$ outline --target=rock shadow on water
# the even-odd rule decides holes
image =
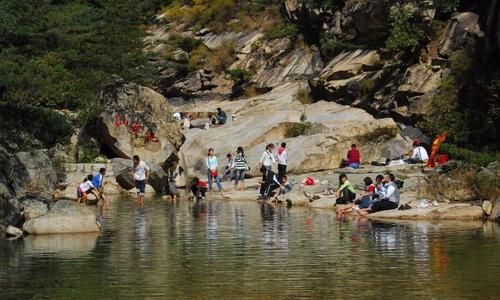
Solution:
[[[89,255],[95,248],[100,233],[78,233],[76,234],[58,234],[36,235],[30,235],[24,238],[24,253],[28,255],[35,255],[48,254],[57,256],[63,258],[75,258]]]

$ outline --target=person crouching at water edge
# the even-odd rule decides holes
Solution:
[[[264,166],[263,165],[260,169],[261,174],[262,172],[263,178],[260,188],[260,194],[257,199],[258,200],[266,200],[270,199],[271,193],[274,190],[283,186],[281,184],[278,180],[276,174],[272,170],[268,169]]]
[[[95,187],[92,182],[93,177],[92,175],[88,175],[78,187],[77,192],[78,199],[77,203],[80,203],[81,201],[85,204],[87,204],[87,199],[89,194],[93,194],[96,198],[98,201],[101,197],[100,193]]]
[[[135,155],[133,157],[132,172],[132,176],[134,179],[137,192],[137,201],[138,205],[144,205],[144,197],[146,185],[147,179],[148,181],[149,173],[150,169],[145,162],[140,160],[139,156]]]
[[[205,200],[206,193],[208,189],[207,188],[207,183],[206,183],[202,181],[197,177],[196,177],[192,180],[190,189],[192,193],[195,200]]]
[[[177,200],[178,193],[176,185],[176,179],[178,175],[176,171],[178,165],[177,161],[172,161],[167,170],[167,178],[165,186],[165,196],[169,196],[173,201]]]
[[[365,209],[361,209],[355,210],[360,214],[366,216],[367,214],[376,212],[380,211],[396,209],[398,206],[400,199],[400,192],[395,182],[395,176],[392,174],[388,174],[383,178],[386,183],[384,190],[379,192],[375,191],[379,196],[379,200],[374,202],[369,208]]]
[[[206,160],[208,183],[209,191],[212,191],[212,183],[213,179],[216,182],[219,192],[222,192],[222,187],[220,178],[218,174],[217,168],[218,168],[217,158],[214,153],[214,149],[210,148],[207,155]]]

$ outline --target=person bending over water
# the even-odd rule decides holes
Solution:
[[[178,192],[176,186],[176,178],[178,175],[176,171],[177,167],[177,162],[173,161],[170,165],[167,170],[167,179],[165,187],[165,195],[170,196],[173,201],[177,200]]]
[[[106,171],[106,169],[104,168],[99,168],[99,173],[94,176],[92,180],[92,183],[99,193],[100,194],[100,198],[98,204],[99,207],[101,208],[105,207],[106,208],[108,207],[108,203],[107,199],[104,194],[103,182]]]
[[[276,174],[271,170],[268,169],[263,166],[259,169],[263,176],[263,181],[261,182],[260,193],[259,197],[256,199],[261,200],[267,200],[270,198],[271,192],[277,188],[281,187],[281,185],[277,178]]]
[[[345,204],[352,203],[355,198],[356,198],[355,191],[353,187],[348,180],[348,179],[345,173],[341,173],[339,177],[339,189],[336,193],[336,197],[337,197],[335,205],[336,204]]]
[[[139,156],[135,155],[133,157],[132,171],[131,174],[134,179],[137,192],[137,205],[144,205],[144,197],[146,185],[149,175],[150,169],[145,162],[140,160]]]
[[[92,182],[93,177],[92,175],[88,175],[79,186],[77,190],[77,193],[78,199],[77,203],[80,203],[81,201],[85,204],[87,204],[87,199],[89,194],[93,194],[99,202],[100,197],[100,193],[99,192],[95,187]]]
[[[400,192],[395,182],[394,183],[395,177],[392,173],[388,173],[390,174],[385,175],[384,180],[386,184],[384,190],[380,192],[378,192],[380,200],[373,203],[370,208],[365,209],[361,209],[357,211],[362,215],[365,215],[376,212],[380,211],[396,209],[398,206],[400,199]]]
[[[196,177],[192,180],[191,185],[191,187],[190,188],[192,193],[195,200],[204,200],[206,195],[207,190],[207,183],[206,183],[202,181],[197,177]]]

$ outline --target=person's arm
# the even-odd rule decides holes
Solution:
[[[145,163],[144,166],[146,171],[145,173],[146,177],[145,179],[147,182],[150,174],[150,170],[149,165],[148,167]]]
[[[205,161],[207,169],[211,170],[209,169],[211,169],[210,166],[209,158],[207,155],[206,160],[207,161]]]
[[[347,154],[347,158],[349,161],[350,158],[351,150],[348,150]]]
[[[395,187],[393,185],[389,185],[386,189],[385,191],[381,192],[381,195],[383,199],[388,199],[393,195],[395,191]]]
[[[263,162],[265,158],[266,154],[266,152],[264,152],[261,157],[259,163],[259,167],[263,165]]]
[[[274,155],[269,154],[270,158],[271,158],[272,164],[276,164],[276,160],[274,156]]]

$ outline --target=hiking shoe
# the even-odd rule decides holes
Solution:
[[[408,210],[406,209],[411,209],[412,208],[409,204],[405,204],[404,207],[404,209]]]

